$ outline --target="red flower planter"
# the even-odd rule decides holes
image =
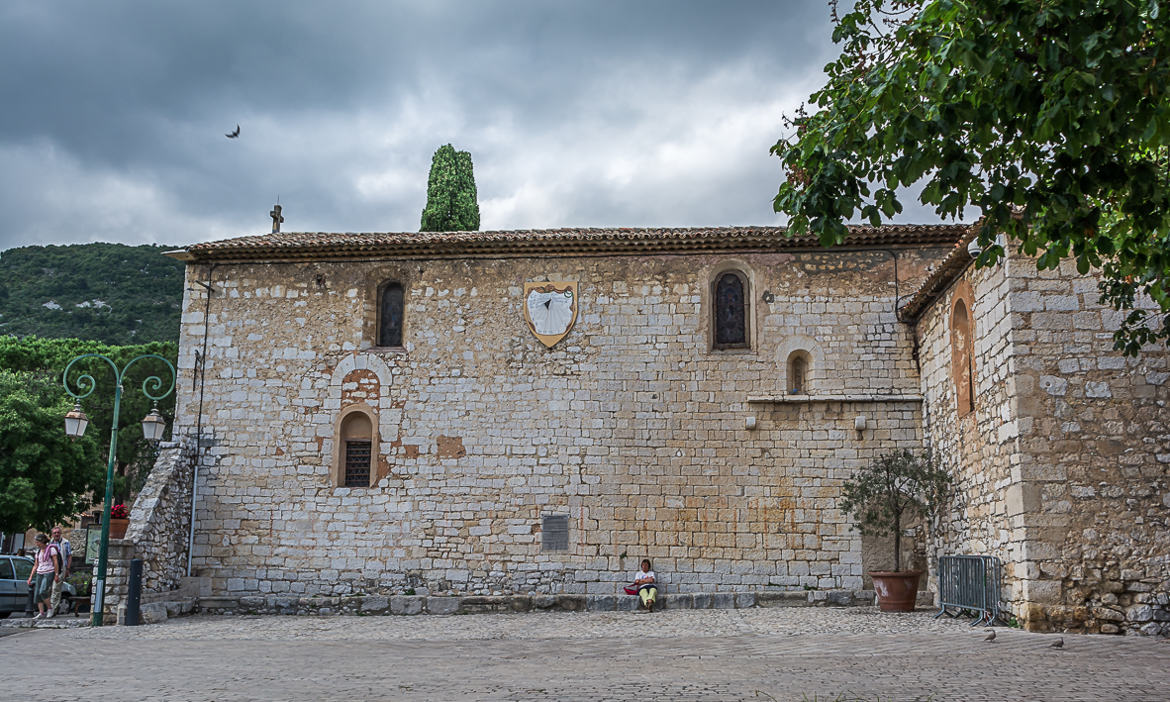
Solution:
[[[109,526],[109,537],[112,539],[123,539],[128,528],[130,521],[127,517],[127,519],[111,518]]]

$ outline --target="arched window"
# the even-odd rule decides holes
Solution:
[[[776,391],[786,395],[812,395],[818,391],[821,379],[825,377],[826,365],[823,351],[816,340],[810,337],[797,334],[786,335],[776,351],[777,379]]]
[[[383,285],[379,290],[378,303],[378,346],[385,347],[403,347],[404,290],[402,284],[395,282],[390,282]]]
[[[749,310],[750,290],[746,278],[737,271],[729,271],[719,275],[713,286],[713,309],[714,349],[748,348],[750,344],[749,327]]]
[[[788,386],[787,391],[791,394],[808,394],[809,354],[804,351],[795,351],[790,355],[787,365],[787,374]]]
[[[351,413],[344,418],[340,430],[341,485],[348,487],[369,487],[371,483],[371,473],[373,446],[373,429],[371,420],[365,413],[358,411]]]
[[[974,410],[975,391],[974,374],[973,323],[968,302],[958,297],[953,304],[951,320],[952,377],[955,389],[958,416],[962,417]]]

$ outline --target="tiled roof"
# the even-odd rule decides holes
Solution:
[[[734,250],[784,250],[821,248],[814,237],[788,238],[786,227],[713,227],[709,228],[591,228],[468,232],[330,233],[274,233],[195,244],[169,255],[188,261],[212,261],[309,260],[390,257],[438,257],[561,254],[642,254]],[[852,226],[844,247],[873,247],[903,245],[949,245],[966,235],[969,225],[918,225]]]
[[[966,247],[975,238],[979,224],[967,225],[965,234],[955,242],[953,248],[921,285],[916,292],[910,295],[898,310],[898,316],[902,321],[913,322],[922,314],[932,301],[936,298],[974,262]]]

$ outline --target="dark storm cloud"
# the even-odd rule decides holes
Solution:
[[[780,134],[779,117],[819,85],[821,67],[833,54],[826,8],[821,2],[450,2],[232,3],[18,2],[0,4],[0,93],[9,98],[0,114],[0,249],[26,244],[102,240],[181,243],[266,230],[268,208],[279,194],[291,230],[417,230],[431,153],[447,141],[473,154],[485,228],[738,224],[777,222],[769,204],[779,180],[778,164],[766,151]],[[223,138],[238,122],[243,130],[238,141]]]

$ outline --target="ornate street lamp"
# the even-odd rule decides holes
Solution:
[[[147,416],[142,420],[143,434],[146,440],[153,444],[161,441],[165,430],[166,422],[155,405]]]
[[[128,370],[138,361],[149,357],[164,362],[171,373],[171,380],[165,391],[157,394],[165,385],[159,376],[149,376],[143,381],[142,392],[146,397],[156,402],[170,395],[174,388],[176,376],[173,365],[166,359],[156,354],[146,354],[135,357],[119,370],[115,362],[103,355],[90,353],[78,356],[71,360],[64,371],[63,382],[66,392],[77,400],[74,408],[65,417],[66,434],[75,438],[83,435],[88,424],[88,419],[80,405],[81,400],[93,393],[97,383],[90,374],[82,374],[75,379],[76,393],[69,387],[69,372],[76,362],[89,358],[98,358],[106,362],[114,372],[115,388],[111,434],[107,471],[97,578],[94,589],[95,597],[91,621],[91,626],[101,626],[103,622],[104,597],[107,566],[110,515],[112,504],[113,474],[116,454],[122,384]],[[155,407],[143,421],[143,434],[151,442],[161,439],[166,423]]]
[[[65,430],[68,437],[75,438],[83,437],[89,421],[81,407],[80,402],[76,402],[72,410],[65,415]]]

